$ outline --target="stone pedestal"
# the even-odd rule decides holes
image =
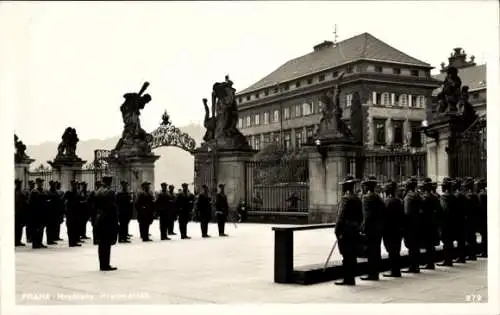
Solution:
[[[342,181],[349,172],[348,165],[350,158],[354,157],[361,147],[352,143],[332,142],[319,147],[313,146],[308,146],[309,170],[309,196],[308,223],[333,223],[337,216],[338,206],[341,196],[341,188],[338,183]]]
[[[86,161],[82,160],[78,158],[74,159],[56,159],[53,161],[48,161],[49,164],[53,169],[55,171],[52,180],[61,182],[61,189],[64,191],[70,190],[71,186],[71,181],[75,179],[75,173],[81,170]]]
[[[137,192],[141,190],[141,184],[146,181],[151,182],[151,190],[155,192],[154,182],[155,184],[154,169],[154,165],[160,156],[154,155],[147,155],[145,156],[127,156],[126,160],[122,160],[118,159],[114,161],[110,161],[110,167],[113,173],[111,176],[113,176],[113,186],[119,188],[121,180],[129,181],[129,188],[131,192]],[[119,160],[124,162],[118,162]]]
[[[30,164],[34,162],[36,160],[28,158],[17,162],[15,162],[15,179],[23,180],[22,187],[26,189],[28,180],[29,180],[28,175]]]
[[[434,181],[441,182],[444,177],[451,176],[450,171],[450,163],[448,154],[448,150],[451,148],[458,117],[455,115],[446,115],[448,116],[439,117],[425,129],[426,137],[427,163],[427,176]]]

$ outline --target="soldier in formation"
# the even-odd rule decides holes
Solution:
[[[129,185],[127,181],[120,181],[121,191],[116,194],[117,201],[118,215],[119,224],[118,241],[120,243],[130,243],[129,232],[129,223],[132,217],[133,213],[133,205],[132,196],[128,190]]]
[[[188,223],[191,219],[192,213],[194,207],[195,197],[188,189],[188,184],[184,183],[182,185],[182,190],[177,196],[176,201],[177,207],[179,210],[178,218],[179,222],[179,228],[181,235],[181,239],[191,239],[187,234],[187,227]]]
[[[156,212],[159,216],[159,220],[160,236],[161,240],[171,240],[168,236],[168,229],[169,219],[171,216],[170,212],[174,210],[170,208],[169,193],[167,190],[167,183],[161,183],[161,190],[157,196],[155,202],[156,208]]]
[[[149,229],[154,219],[155,215],[155,209],[154,196],[150,190],[150,182],[145,182],[141,184],[142,191],[138,193],[136,203],[135,201],[135,206],[137,213],[137,219],[139,226],[140,236],[143,242],[148,242],[152,241],[149,236]]]
[[[340,205],[335,231],[340,251],[343,257],[343,280],[335,284],[354,285],[356,258],[364,256],[368,257],[368,275],[360,279],[375,281],[379,280],[381,238],[389,256],[390,272],[383,275],[390,277],[401,277],[401,240],[403,239],[408,251],[409,268],[407,272],[420,274],[421,262],[424,269],[435,269],[435,247],[442,242],[444,261],[437,266],[451,267],[454,263],[464,263],[468,260],[477,260],[476,256],[487,257],[486,215],[487,203],[486,181],[481,179],[475,183],[473,178],[458,179],[444,178],[441,184],[442,194],[437,194],[437,184],[427,177],[419,187],[417,179],[411,177],[405,184],[405,191],[399,194],[397,184],[391,181],[384,186],[385,204],[375,192],[376,181],[374,177],[370,177],[362,183],[364,191],[361,195],[361,199],[354,193],[356,180],[351,176],[341,183],[343,196]],[[481,234],[481,245],[477,243],[476,233]],[[421,249],[425,249],[425,253],[421,258]],[[457,242],[456,252],[453,242]]]
[[[208,225],[211,219],[212,215],[212,203],[211,198],[209,194],[208,187],[207,185],[202,185],[202,192],[198,196],[196,202],[196,217],[199,219],[202,236],[204,238],[210,237],[208,234]]]

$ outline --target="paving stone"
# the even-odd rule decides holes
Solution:
[[[453,268],[439,268],[434,271],[424,271],[418,275],[405,275],[400,279],[383,279],[378,282],[368,282],[358,281],[357,287],[339,287],[330,282],[308,286],[294,285],[282,285],[273,283],[273,264],[274,236],[270,225],[250,224],[239,224],[237,229],[231,223],[226,227],[231,237],[221,238],[216,236],[217,226],[211,223],[209,230],[213,237],[209,239],[202,239],[198,223],[190,223],[188,230],[193,239],[181,240],[179,236],[172,236],[172,241],[160,241],[157,221],[150,227],[154,242],[144,243],[138,240],[138,224],[133,221],[129,226],[134,237],[131,244],[118,244],[112,248],[112,264],[120,269],[113,272],[98,272],[97,248],[90,240],[80,248],[69,248],[66,241],[47,249],[16,248],[16,296],[18,304],[70,305],[83,304],[195,304],[218,303],[350,303],[354,302],[377,303],[466,302],[467,296],[481,297],[481,302],[487,302],[487,260],[483,259]],[[324,262],[334,240],[333,230],[315,230],[295,233],[295,266]],[[340,260],[340,255],[336,251],[332,260]],[[67,238],[63,229],[63,238]]]

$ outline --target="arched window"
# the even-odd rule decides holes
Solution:
[[[402,95],[399,95],[399,100],[398,102],[399,106],[408,106],[408,95],[404,94],[400,94]]]
[[[426,100],[425,96],[418,96],[416,102],[416,107],[423,108],[426,106]]]
[[[385,106],[391,105],[391,103],[390,94],[386,92],[384,92],[383,94],[382,92],[381,101],[382,105],[387,105]]]

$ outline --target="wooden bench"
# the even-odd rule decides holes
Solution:
[[[330,261],[325,270],[324,263],[302,266],[294,268],[294,231],[301,231],[334,228],[336,224],[315,224],[313,225],[306,225],[279,227],[272,228],[275,234],[274,253],[274,282],[284,284],[298,284],[307,285],[336,280],[342,278],[342,265],[340,261]],[[367,258],[358,258],[358,264],[356,270],[356,275],[360,276],[367,273],[368,269]],[[401,268],[409,267],[410,263],[407,250],[406,248],[401,251]],[[387,254],[383,254],[380,269],[381,272],[390,270],[390,263]],[[438,262],[444,259],[442,245],[438,245],[436,249],[435,261]],[[425,255],[420,255],[421,264],[425,264]],[[420,251],[425,254],[425,249]]]

